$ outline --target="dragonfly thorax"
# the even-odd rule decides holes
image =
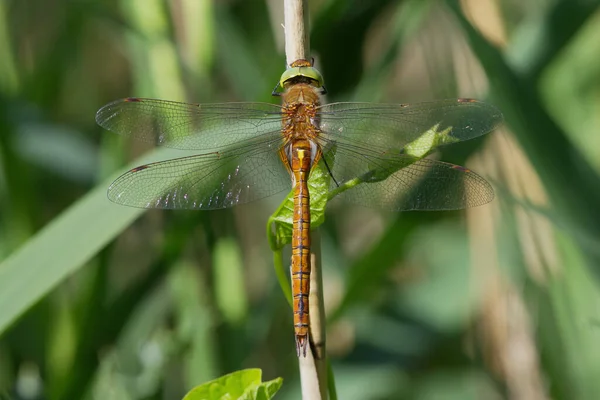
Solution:
[[[320,104],[320,96],[316,88],[307,84],[296,84],[285,91],[282,96],[282,132],[286,140],[315,139],[320,133],[317,111]]]

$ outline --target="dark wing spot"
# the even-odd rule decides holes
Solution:
[[[141,99],[132,97],[129,97],[125,99],[124,98],[125,102],[141,102]]]
[[[136,167],[131,170],[131,172],[138,172],[142,170],[146,169],[150,166],[148,165],[142,165],[137,167]]]
[[[463,172],[467,173],[471,172],[471,170],[465,167],[457,165],[453,165],[452,168]]]

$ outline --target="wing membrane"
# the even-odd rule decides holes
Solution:
[[[463,167],[430,159],[421,159],[405,155],[385,153],[379,153],[373,150],[361,149],[338,143],[334,151],[326,151],[325,158],[337,183],[331,181],[331,191],[356,178],[362,179],[364,182],[338,195],[341,201],[393,211],[410,210],[453,210],[467,208],[485,204],[493,199],[494,191],[487,181],[475,173]]]
[[[501,112],[495,107],[489,104],[467,99],[454,99],[408,105],[359,103],[334,103],[325,105],[319,108],[320,127],[323,133],[323,140],[350,145],[367,147],[399,153],[409,144],[420,138],[424,133],[432,129],[438,132],[446,131],[449,137],[446,144],[471,139],[485,134],[496,128],[504,120]]]
[[[109,199],[119,204],[143,208],[182,209],[195,209],[202,210],[219,209],[246,203],[290,189],[290,178],[278,155],[281,138],[257,140],[229,150],[152,163],[132,169],[114,181],[108,190]]]
[[[154,208],[216,209],[246,203],[290,188],[289,175],[279,159],[278,152],[283,143],[281,132],[282,116],[280,107],[265,103],[187,104],[160,100],[129,98],[110,103],[99,110],[95,119],[101,126],[114,132],[174,148],[202,150],[205,154],[150,164],[133,169],[116,180],[109,189],[109,198],[115,202],[135,207]],[[325,158],[336,182],[341,185],[359,177],[366,182],[342,193],[341,198],[353,203],[393,210],[450,210],[485,204],[493,199],[493,189],[483,178],[465,168],[429,159],[403,154],[421,145],[424,155],[435,146],[471,139],[489,132],[502,123],[502,114],[494,106],[472,100],[455,99],[410,105],[386,105],[363,103],[337,103],[320,106],[317,119],[322,133],[317,139],[325,154]],[[332,189],[338,187],[332,180]]]
[[[244,140],[279,134],[281,127],[281,107],[266,103],[189,104],[155,99],[127,98],[110,103],[101,108],[96,115],[96,122],[106,129],[123,135],[178,149],[201,150],[207,152],[227,147]]]

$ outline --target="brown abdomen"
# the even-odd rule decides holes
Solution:
[[[308,344],[309,326],[309,290],[311,266],[310,261],[310,201],[307,182],[311,166],[311,149],[309,140],[296,140],[292,145],[292,156],[291,169],[295,179],[294,194],[294,206],[292,240],[292,263],[291,268],[294,322],[297,350],[298,354],[306,355],[306,348]]]

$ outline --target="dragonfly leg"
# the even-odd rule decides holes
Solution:
[[[338,188],[340,186],[336,179],[335,178],[326,160],[326,157],[323,157],[322,159],[325,165],[330,176]]]

